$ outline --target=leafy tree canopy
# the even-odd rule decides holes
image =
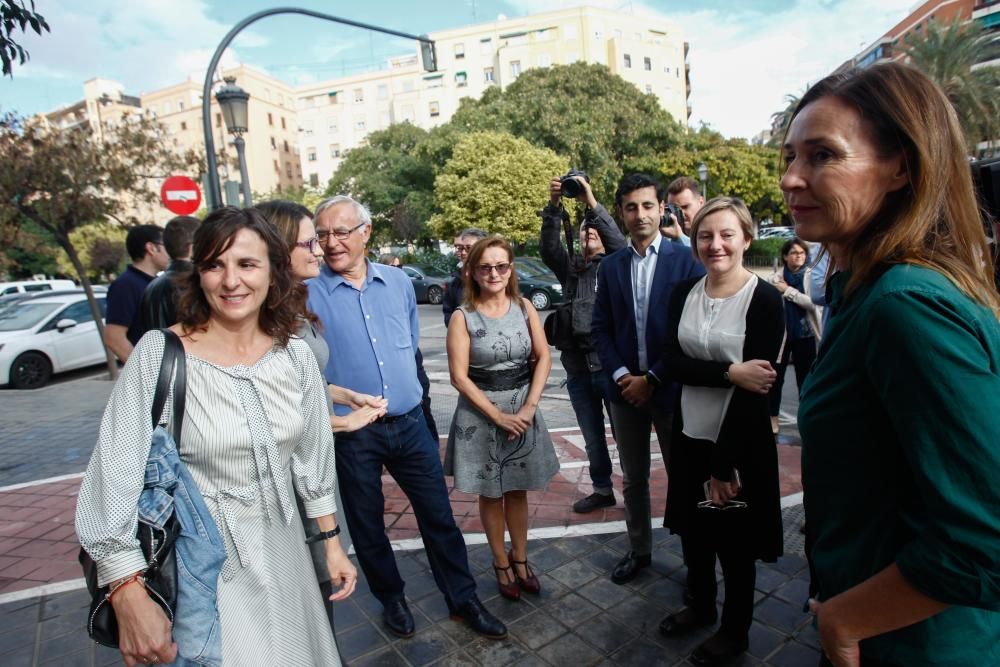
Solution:
[[[116,274],[123,270],[128,260],[125,248],[126,229],[120,225],[104,222],[79,227],[70,233],[70,240],[76,249],[81,263],[87,272],[88,278],[94,281],[108,280],[111,274]],[[57,263],[59,271],[67,275],[74,275],[75,269],[68,255],[64,250],[58,250]]]
[[[50,28],[45,19],[35,11],[35,0],[31,0],[27,6],[23,0],[0,0],[0,61],[3,75],[12,76],[14,64],[23,65],[29,58],[29,54],[12,36],[16,30],[27,33],[28,27],[40,36],[43,30],[50,33]]]
[[[492,233],[501,234],[511,242],[523,243],[537,237],[540,221],[536,212],[548,197],[548,182],[553,174],[564,173],[569,166],[566,160],[548,149],[535,147],[527,140],[498,132],[471,132],[454,147],[453,155],[437,178],[435,184],[435,202],[440,212],[431,218],[431,228],[438,238],[450,238],[465,227],[478,227]]]
[[[398,123],[368,135],[365,145],[349,151],[327,187],[326,196],[347,194],[366,204],[372,213],[376,236],[410,240],[419,238],[432,211],[434,175],[430,160],[417,149],[428,139],[428,132],[409,123]]]
[[[465,100],[449,123],[460,129],[505,131],[527,140],[533,145],[547,148],[568,158],[571,165],[588,172],[598,201],[609,202],[623,173],[622,164],[679,145],[685,131],[660,104],[655,96],[642,93],[632,84],[613,74],[604,65],[576,63],[526,71],[504,90],[489,89],[480,100]]]

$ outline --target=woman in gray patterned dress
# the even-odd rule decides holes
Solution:
[[[303,527],[291,491],[301,494],[307,512],[325,533],[326,563],[336,590],[332,599],[345,599],[356,586],[357,573],[336,537],[335,466],[324,383],[308,344],[294,337],[306,292],[288,274],[289,250],[274,228],[256,210],[226,207],[210,213],[194,235],[193,272],[184,282],[173,331],[180,336],[187,355],[187,395],[180,455],[214,517],[228,553],[217,588],[224,665],[341,664],[306,547]],[[153,431],[148,419],[164,342],[163,333],[151,330],[141,339],[115,387],[101,423],[99,440],[80,490],[76,524],[82,545],[97,564],[99,585],[125,583],[111,601],[119,624],[120,649],[127,665],[174,662],[177,649],[167,617],[149,597],[134,575],[147,567],[136,539],[136,508]]]
[[[460,395],[448,438],[444,472],[455,477],[455,487],[464,492],[478,494],[481,519],[492,551],[500,594],[509,599],[519,599],[521,592],[538,593],[541,588],[527,561],[527,490],[543,488],[559,468],[552,442],[537,407],[551,367],[551,357],[537,312],[519,293],[510,244],[497,235],[476,242],[468,256],[464,292],[466,301],[449,322],[447,345],[451,380]],[[505,529],[510,533],[511,551],[507,552],[504,538]]]

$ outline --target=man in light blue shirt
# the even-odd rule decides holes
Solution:
[[[380,486],[383,467],[392,475],[412,504],[436,583],[443,594],[453,618],[465,621],[473,630],[493,640],[507,637],[506,627],[485,609],[475,594],[476,584],[469,570],[464,540],[453,518],[436,441],[430,433],[420,405],[422,394],[415,361],[419,330],[415,298],[410,279],[400,270],[371,263],[366,259],[366,245],[371,233],[371,219],[366,207],[348,197],[338,196],[319,204],[314,220],[326,261],[319,277],[309,281],[309,307],[320,319],[331,356],[325,373],[327,382],[362,393],[387,398],[387,414],[359,431],[340,433],[336,438],[338,481],[344,504],[343,510],[359,561],[373,594],[383,605],[383,620],[389,632],[405,638],[414,635],[414,621],[404,597],[404,586],[384,527],[384,497]],[[351,407],[337,407],[339,415]]]

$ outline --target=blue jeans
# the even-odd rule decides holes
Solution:
[[[399,573],[389,539],[385,534],[384,507],[381,479],[383,465],[406,494],[413,508],[435,582],[451,606],[458,606],[470,600],[475,595],[475,582],[469,570],[466,547],[463,537],[454,520],[445,483],[438,447],[430,433],[421,408],[418,404],[406,414],[387,418],[354,432],[338,434],[336,459],[339,485],[344,502],[343,510],[359,561],[373,595],[384,604],[403,598],[405,584]]]
[[[153,431],[152,443],[145,470],[144,487],[137,504],[140,521],[162,528],[172,513],[176,515],[182,529],[174,547],[177,572],[177,602],[172,634],[178,646],[178,654],[174,666],[197,665],[217,666],[222,664],[221,630],[217,604],[217,581],[226,557],[225,547],[214,520],[189,472],[180,459],[172,438],[162,426]]]
[[[612,493],[612,467],[605,435],[604,414],[606,408],[610,417],[611,410],[608,401],[608,374],[601,370],[579,374],[567,371],[567,388],[572,406],[583,436],[589,463],[589,471],[594,490],[600,493]]]

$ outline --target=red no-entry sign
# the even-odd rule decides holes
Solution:
[[[161,201],[168,210],[178,215],[191,215],[201,206],[202,196],[199,188],[196,182],[187,176],[170,176],[164,182],[161,188]]]

